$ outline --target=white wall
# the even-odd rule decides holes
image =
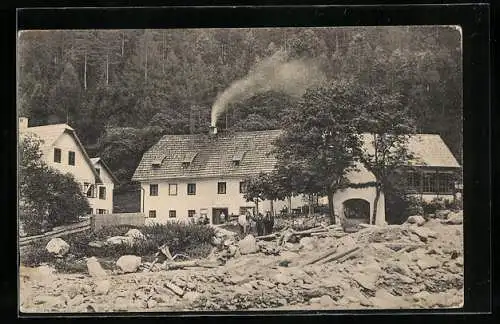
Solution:
[[[212,208],[228,208],[228,213],[238,215],[240,207],[255,207],[254,202],[247,202],[239,191],[239,183],[244,179],[238,179],[234,178],[230,179],[225,179],[181,180],[150,182],[145,182],[141,183],[141,210],[144,201],[144,208],[143,213],[148,217],[150,210],[156,210],[156,218],[147,218],[147,223],[156,222],[164,223],[169,220],[184,220],[188,219],[188,210],[195,210],[199,216],[202,209],[207,209],[207,215],[212,223]],[[226,194],[217,194],[217,182],[226,182]],[[196,195],[187,195],[187,183],[196,183]],[[289,203],[286,201],[276,201],[273,209],[277,212]],[[177,184],[177,196],[170,196],[168,183]],[[259,211],[263,212],[267,209],[270,209],[270,201],[259,202]],[[292,208],[304,205],[299,196],[292,198]],[[150,196],[150,184],[158,184],[158,196]],[[177,217],[175,219],[169,218],[169,210],[176,210]]]
[[[373,187],[368,187],[366,188],[350,188],[342,190],[338,190],[334,195],[334,206],[335,214],[339,220],[339,218],[344,215],[344,207],[343,203],[350,199],[362,199],[366,201],[370,204],[370,222],[372,218],[374,206],[374,201],[376,193],[376,189]],[[376,225],[383,225],[386,223],[385,208],[385,197],[383,192],[382,192],[378,201],[377,206],[377,214]]]
[[[65,132],[61,136],[54,144],[51,148],[47,149],[43,152],[43,157],[47,164],[63,173],[71,173],[81,183],[85,182],[94,183],[95,181],[95,177],[91,167],[84,157],[84,154],[75,140],[73,136]],[[61,149],[61,162],[59,163],[54,162],[54,148],[58,148]],[[75,165],[68,165],[68,151],[75,151]]]
[[[101,162],[99,162],[93,166],[100,169],[100,177],[103,183],[97,186],[97,198],[89,198],[89,203],[93,209],[93,213],[97,213],[97,209],[105,209],[109,213],[113,213],[113,194],[114,184],[110,174],[106,170],[102,165]],[[105,199],[99,199],[99,187],[106,187],[106,194]]]

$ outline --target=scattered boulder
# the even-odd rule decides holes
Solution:
[[[324,295],[319,298],[319,303],[320,305],[325,307],[332,306],[335,304],[334,300],[328,295]]]
[[[109,292],[111,284],[109,280],[101,280],[97,282],[96,281],[95,293],[98,295],[105,295]]]
[[[436,238],[437,236],[437,234],[433,231],[427,228],[423,227],[416,227],[418,228],[413,228],[411,229],[413,233],[417,235],[421,240],[421,241],[426,242],[430,238]]]
[[[107,274],[98,261],[96,257],[91,257],[86,259],[86,261],[88,272],[91,277],[99,278],[108,276],[107,275]]]
[[[214,236],[213,238],[212,236],[211,244],[215,246],[220,246],[222,243],[222,238],[220,237]]]
[[[438,268],[441,264],[440,262],[433,258],[428,256],[424,256],[424,257],[418,260],[417,259],[417,264],[420,269],[423,270],[429,269],[432,268]]]
[[[61,257],[68,253],[70,247],[63,239],[59,238],[53,238],[48,242],[46,246],[46,250],[50,253],[54,254],[59,257]]]
[[[274,277],[274,280],[278,283],[286,285],[290,283],[292,280],[292,278],[284,274],[280,274],[282,273],[278,274]]]
[[[375,292],[376,288],[375,284],[378,279],[378,274],[370,273],[360,273],[355,276],[354,279],[360,286],[364,288]]]
[[[95,248],[103,248],[105,245],[105,243],[100,241],[92,241],[88,243],[88,246]]]
[[[301,248],[305,250],[310,250],[315,248],[315,240],[311,237],[304,237],[300,239],[299,243]]]
[[[256,241],[255,237],[253,235],[249,234],[243,239],[238,242],[240,254],[244,255],[258,252],[259,248]]]
[[[410,224],[415,224],[419,226],[421,226],[426,222],[424,217],[419,215],[412,215],[414,216],[409,216],[406,222]]]
[[[447,219],[443,221],[443,223],[448,224],[454,225],[458,225],[463,223],[463,211],[460,211],[456,213],[450,213],[447,218]]]
[[[125,255],[121,257],[117,260],[116,264],[123,272],[127,273],[136,272],[139,267],[141,263],[141,257],[140,257],[133,255]]]
[[[146,238],[144,234],[137,229],[130,229],[125,235],[126,237],[130,237],[135,239],[138,240],[145,240]]]
[[[450,210],[437,210],[435,213],[435,218],[442,219],[446,219],[450,213]]]
[[[187,300],[189,302],[193,302],[200,298],[201,294],[197,292],[189,291],[191,292],[187,292],[183,295],[183,299]]]
[[[125,244],[132,245],[133,243],[133,239],[132,237],[124,236],[114,236],[107,239],[106,242],[107,245],[120,245]]]

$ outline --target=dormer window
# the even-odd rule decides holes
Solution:
[[[182,161],[182,166],[184,169],[189,167],[190,166],[197,155],[197,152],[189,152],[191,153],[186,153]]]
[[[245,153],[244,151],[239,151],[241,152],[237,152],[233,155],[232,160],[234,166],[239,166],[241,161],[242,160]]]
[[[154,158],[152,162],[151,163],[152,166],[156,168],[160,167],[165,157],[166,156],[160,156],[155,158]]]

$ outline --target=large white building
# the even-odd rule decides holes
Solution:
[[[68,173],[72,174],[81,186],[88,199],[90,207],[89,214],[103,214],[112,213],[113,209],[113,193],[114,185],[118,182],[109,169],[100,158],[90,159],[84,147],[78,138],[73,128],[66,124],[56,124],[33,127],[28,127],[28,118],[21,117],[19,120],[19,132],[21,137],[30,134],[42,140],[40,148],[42,153],[42,158],[47,165],[63,173]]]
[[[247,202],[243,197],[245,188],[243,181],[246,177],[272,171],[276,162],[275,158],[270,154],[273,148],[273,142],[280,134],[281,130],[268,130],[249,132],[184,135],[167,135],[162,138],[145,153],[131,180],[141,182],[141,210],[148,218],[149,222],[165,222],[169,220],[187,220],[195,214],[208,216],[211,223],[219,223],[219,213],[238,215],[246,209],[255,207],[254,202]],[[417,158],[405,174],[411,178],[410,189],[424,199],[431,199],[438,196],[453,198],[453,184],[451,174],[459,169],[459,165],[439,135],[417,134],[410,139],[409,148]],[[375,194],[375,187],[351,188],[337,191],[334,195],[334,206],[336,215],[349,215],[349,210],[355,210],[368,222],[372,213]],[[360,165],[359,170],[348,175],[350,182],[356,184],[373,182],[375,178],[373,174]],[[383,192],[378,203],[377,224],[385,224],[385,201]],[[292,209],[305,204],[303,197],[296,197],[291,200]],[[278,211],[290,203],[286,201],[274,201],[274,210]],[[265,201],[259,204],[259,211],[270,209],[270,201]],[[370,145],[370,136],[364,136],[365,145]]]

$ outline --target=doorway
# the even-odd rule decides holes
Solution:
[[[222,223],[221,218],[221,213],[224,213],[225,217],[225,222],[227,222],[228,218],[228,208],[213,208],[212,211],[212,223],[215,225],[220,224]]]
[[[345,218],[351,221],[358,223],[369,223],[370,219],[370,203],[363,199],[348,199],[343,204],[344,210],[344,214]]]

